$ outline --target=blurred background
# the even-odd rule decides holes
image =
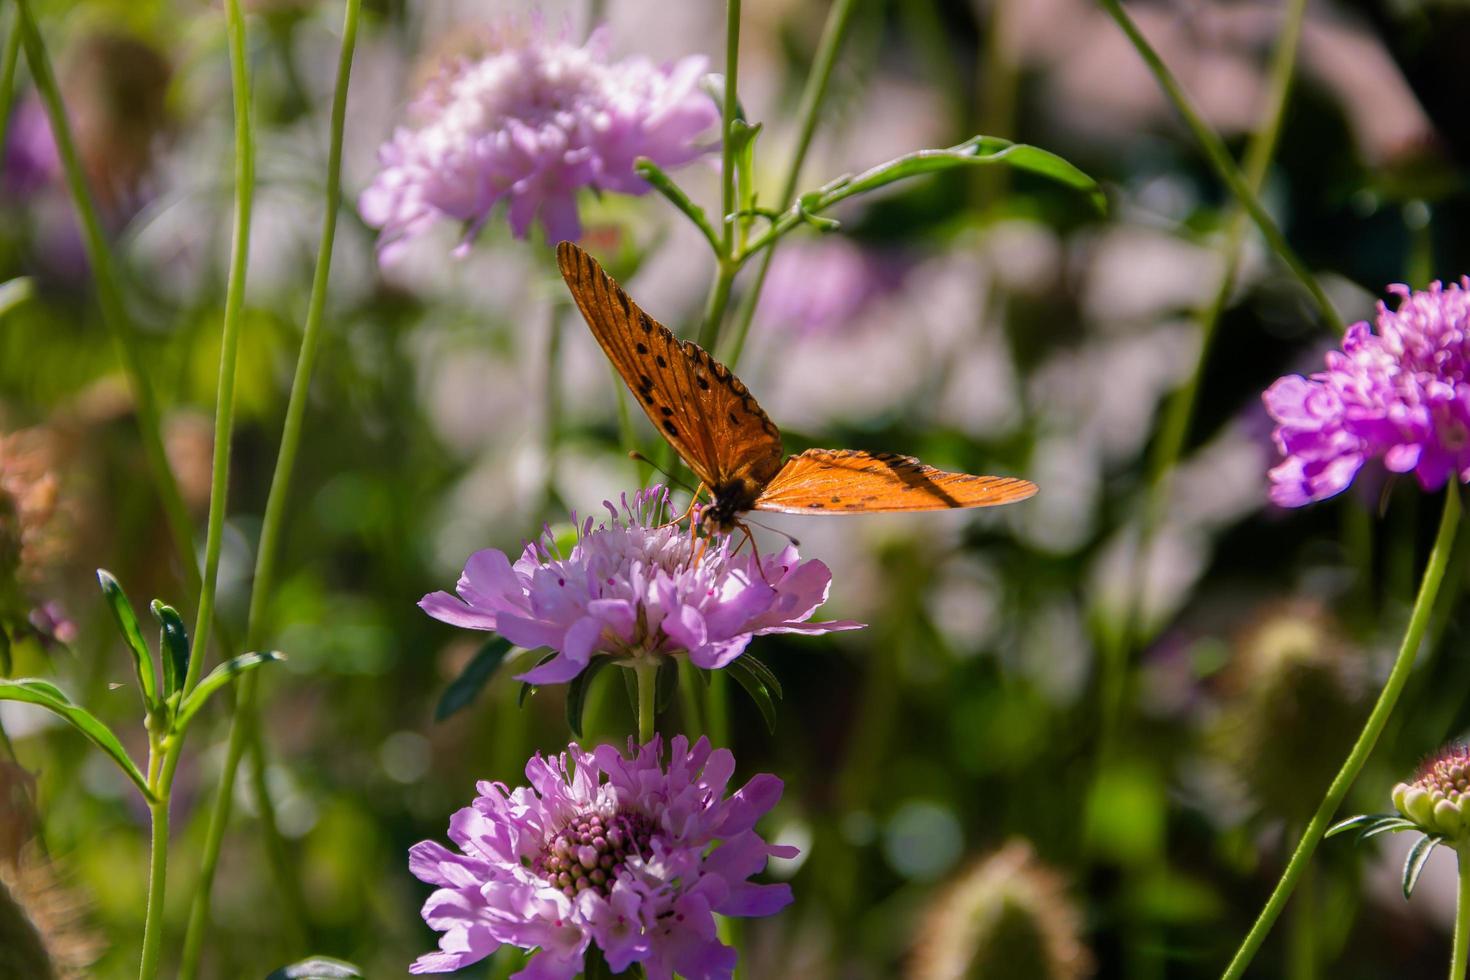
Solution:
[[[1199,363],[1203,320],[1226,275],[1231,202],[1113,21],[1088,0],[860,1],[801,186],[983,131],[1051,149],[1098,179],[1111,199],[1106,217],[1067,189],[993,168],[918,180],[841,208],[838,233],[795,232],[779,250],[738,371],[796,448],[820,445],[911,452],[938,466],[1030,477],[1041,495],[993,513],[777,521],[835,573],[827,615],[869,622],[861,633],[755,642],[787,692],[774,735],[742,694],[731,695],[732,742],[743,776],[775,771],[788,787],[768,834],[803,851],[771,872],[793,882],[795,907],[743,928],[745,977],[956,977],[948,962],[1003,963],[973,976],[1165,978],[1216,976],[1259,908],[1377,690],[1404,624],[1437,509],[1407,482],[1367,478],[1339,499],[1291,513],[1267,505],[1265,471],[1275,460],[1259,395],[1279,374],[1313,370],[1336,337],[1254,234],[1246,234],[1172,480],[1142,533],[1165,405]],[[343,200],[323,345],[267,635],[291,660],[262,678],[271,788],[307,898],[306,922],[282,922],[245,779],[221,863],[206,974],[254,977],[310,951],[334,954],[391,977],[435,942],[417,912],[430,890],[407,873],[406,848],[444,831],[481,777],[516,782],[527,755],[566,744],[560,688],[527,700],[504,670],[467,710],[435,723],[434,705],[482,639],[427,619],[415,601],[451,583],[474,548],[518,549],[538,528],[638,485],[618,437],[612,374],[566,301],[544,240],[516,241],[496,217],[467,257],[451,258],[457,229],[441,226],[381,270],[354,201],[376,172],[376,152],[465,25],[536,15],[579,40],[598,15],[616,55],[723,57],[722,3],[367,2],[349,102]],[[3,598],[16,675],[51,676],[145,750],[127,662],[95,589],[93,568],[111,568],[138,604],[158,595],[192,614],[40,105],[22,68],[0,173],[0,280],[31,276],[35,292],[0,314],[0,492],[22,532],[19,590]],[[205,518],[232,189],[230,92],[222,11],[198,0],[36,1],[165,413],[166,451],[197,522]],[[1264,202],[1349,322],[1370,316],[1387,283],[1456,279],[1470,268],[1466,238],[1470,8],[1457,2],[1313,2]],[[237,636],[313,270],[341,5],[307,0],[253,0],[249,10],[260,162],[221,593],[222,623]],[[143,923],[147,812],[110,764],[38,712],[5,703],[0,714],[20,762],[0,761],[0,847],[14,854],[34,830],[50,859],[33,888],[60,908],[53,934],[89,976],[130,976]],[[1438,853],[1407,904],[1397,878],[1408,842],[1382,837],[1364,847],[1331,839],[1257,963],[1258,976],[1410,977],[1440,970],[1449,950],[1454,860]],[[1215,129],[1238,151],[1262,122],[1281,3],[1183,0],[1127,5]],[[585,196],[585,240],[651,313],[689,337],[713,268],[698,233],[660,199]],[[1388,787],[1467,723],[1462,550],[1405,698],[1344,813],[1388,810]],[[761,122],[762,185],[779,188],[826,3],[746,0],[740,82],[746,114]],[[196,729],[176,787],[168,955],[177,951],[229,718],[223,698]],[[610,673],[593,692],[589,738],[623,739],[632,719]],[[714,161],[678,173],[697,201],[719,200]],[[465,975],[502,976],[515,964],[503,956]]]

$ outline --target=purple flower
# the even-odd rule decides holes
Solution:
[[[1381,457],[1388,471],[1415,474],[1424,490],[1440,489],[1452,475],[1462,482],[1470,481],[1470,353],[1470,278],[1457,285],[1433,284],[1428,291],[1414,292],[1402,284],[1389,289],[1403,300],[1395,312],[1380,302],[1376,334],[1365,321],[1348,328],[1341,350],[1327,353],[1326,370],[1305,378],[1294,374],[1279,379],[1263,395],[1266,407],[1277,424],[1273,437],[1285,460],[1270,471],[1272,501],[1282,506],[1298,506],[1335,495],[1347,487],[1367,460]]]
[[[380,150],[381,171],[359,199],[364,220],[381,229],[380,256],[387,261],[404,241],[420,234],[442,217],[466,225],[460,253],[467,249],[495,206],[505,199],[514,235],[524,238],[534,220],[540,220],[549,240],[577,239],[581,232],[575,195],[581,187],[640,195],[650,188],[632,169],[640,155],[666,168],[690,162],[708,149],[694,141],[719,120],[717,107],[698,85],[707,63],[703,57],[688,57],[662,68],[641,57],[607,62],[603,32],[596,31],[584,46],[505,29],[489,55],[460,61],[427,87],[412,106],[421,123],[417,128],[400,128]]]
[[[795,857],[797,848],[769,844],[752,828],[779,800],[784,784],[774,775],[760,774],[726,799],[726,788],[735,766],[733,755],[701,738],[691,749],[684,735],[674,737],[667,769],[663,764],[660,738],[640,747],[630,739],[627,757],[608,744],[585,752],[574,743],[555,759],[537,755],[525,767],[530,788],[481,781],[475,803],[451,817],[449,835],[459,853],[427,840],[410,849],[410,868],[419,879],[439,887],[422,909],[425,922],[441,932],[440,951],[420,957],[410,969],[415,974],[454,971],[491,955],[503,944],[541,950],[516,977],[520,980],[567,980],[582,970],[588,945],[597,944],[614,973],[641,962],[650,980],[681,976],[690,980],[731,977],[736,951],[718,942],[714,914],[749,917],[774,914],[792,901],[790,886],[751,884],[770,856]]]
[[[495,631],[525,648],[551,647],[556,655],[518,678],[536,684],[567,682],[580,674],[595,653],[627,658],[687,653],[694,664],[707,669],[722,668],[742,654],[752,636],[784,632],[817,634],[862,627],[851,621],[807,622],[827,597],[831,573],[820,560],[801,561],[793,545],[770,555],[737,554],[729,536],[698,538],[666,520],[669,498],[666,489],[658,485],[622,499],[622,510],[605,501],[611,519],[594,529],[591,517],[578,526],[578,542],[563,558],[548,530],[542,541],[529,543],[514,566],[502,551],[486,549],[471,555],[457,584],[458,597],[441,591],[425,596],[419,606],[436,619],[465,628]]]
[[[51,131],[49,121],[39,98],[33,96],[23,101],[15,110],[10,122],[10,128],[4,151],[4,180],[7,191],[19,198],[26,198],[59,179],[62,171],[60,156]]]
[[[833,333],[854,321],[867,305],[901,288],[908,271],[906,264],[862,248],[845,237],[833,236],[815,240],[805,240],[783,245],[773,261],[760,300],[759,310],[762,320],[784,330],[805,335]]]

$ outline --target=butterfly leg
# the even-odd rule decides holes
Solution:
[[[689,506],[683,514],[659,526],[660,528],[674,526],[678,525],[691,516],[698,505],[701,497],[707,490],[706,484],[701,482],[695,491],[690,501]],[[691,533],[694,529],[694,523],[691,521]]]
[[[742,521],[738,525],[743,535],[742,541],[734,553],[738,553],[745,544],[749,543],[756,561],[756,567],[763,581],[766,585],[771,585],[766,575],[756,539],[749,525]]]

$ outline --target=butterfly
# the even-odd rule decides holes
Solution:
[[[701,481],[696,500],[707,490],[713,501],[700,512],[705,530],[727,533],[741,526],[740,515],[751,510],[796,514],[846,514],[935,510],[991,506],[1023,500],[1038,491],[1033,483],[1017,478],[945,472],[905,455],[848,450],[810,449],[788,458],[784,456],[780,432],[738,377],[695,343],[683,341],[639,308],[588,252],[565,240],[557,248],[558,263],[565,282],[597,341],[650,419]]]

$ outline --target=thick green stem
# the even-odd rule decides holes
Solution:
[[[1467,962],[1470,962],[1470,854],[1462,849],[1457,849],[1458,871],[1458,882],[1456,912],[1451,964],[1449,972],[1449,980],[1465,980],[1467,973]]]
[[[92,272],[102,318],[116,349],[132,394],[144,456],[181,558],[181,565],[189,592],[200,589],[200,577],[194,552],[192,524],[164,450],[158,405],[144,367],[145,360],[123,298],[119,277],[81,161],[61,94],[43,40],[30,7],[30,0],[16,0],[18,28],[34,84],[46,111],[66,181],[81,225],[84,247]]]
[[[638,662],[634,669],[637,680],[637,706],[639,743],[645,744],[651,740],[655,733],[656,697],[658,663],[649,658]]]
[[[731,292],[732,283],[739,267],[736,263],[721,259],[718,265],[715,278],[708,295],[699,336],[699,343],[707,350],[714,350],[720,335]]]
[[[247,623],[247,649],[257,649],[262,642],[285,523],[286,507],[301,443],[312,377],[320,345],[341,194],[340,183],[347,95],[360,13],[360,0],[347,0],[330,122],[328,165],[324,192],[325,204],[316,264],[296,369],[286,410],[280,446],[263,517]],[[233,800],[233,786],[240,755],[247,747],[251,750],[258,784],[256,794],[271,864],[288,914],[297,924],[305,922],[300,884],[278,831],[271,799],[263,779],[265,756],[258,714],[258,676],[251,672],[241,679],[226,758],[205,843],[205,851],[190,917],[181,976],[196,975],[208,921],[212,882]]]
[[[777,210],[785,211],[794,201],[802,169],[818,123],[838,54],[846,37],[856,0],[834,0],[828,14],[812,69],[807,78],[798,111],[799,133],[783,183]],[[736,317],[736,325],[726,350],[722,351],[723,360],[732,367],[738,362],[751,327],[759,297],[777,246],[773,241],[763,255],[754,280],[741,300]]]
[[[1461,513],[1459,485],[1451,481],[1445,492],[1445,504],[1440,524],[1401,645],[1388,678],[1361,732],[1314,814],[1269,899],[1223,975],[1223,980],[1239,980],[1280,915],[1343,799],[1365,763],[1388,720],[1410,674],[1449,560]]]
[[[157,799],[150,804],[152,827],[150,866],[144,934],[139,976],[141,980],[151,980],[158,975],[163,939],[163,920],[166,885],[167,855],[169,836],[169,798],[165,787]]]
[[[1221,139],[1204,120],[1160,57],[1126,13],[1118,0],[1101,0],[1102,5],[1123,31],[1199,144],[1212,168],[1251,217],[1270,246],[1306,288],[1319,308],[1322,316],[1339,334],[1345,332],[1346,325],[1316,279],[1287,243],[1283,234],[1250,188]]]

